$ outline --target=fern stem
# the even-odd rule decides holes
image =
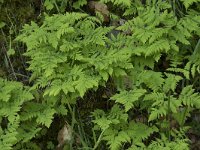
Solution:
[[[96,143],[97,142],[96,135],[94,129],[92,129],[93,137],[94,142]]]
[[[68,100],[67,99],[67,104],[70,112],[73,117],[73,111],[70,105]]]
[[[60,11],[58,6],[56,2],[54,4],[59,14],[60,14]]]
[[[170,93],[172,92],[169,92],[168,101],[168,140],[171,141],[171,124],[170,126],[171,122],[171,118],[170,111],[171,113],[170,108]]]
[[[176,15],[176,5],[175,0],[173,0],[173,5],[172,6],[174,14],[175,17]]]
[[[84,129],[82,123],[81,117],[79,112],[77,108],[77,110],[79,121],[79,126],[78,124],[79,133],[81,137],[82,141],[81,141],[84,146],[84,147],[88,147],[88,145],[86,143],[89,143],[89,141],[87,137],[86,136],[85,130]],[[85,142],[85,141],[86,141],[87,142]]]
[[[173,0],[174,1],[170,0],[169,1],[169,2],[172,8],[174,16],[176,16],[175,3],[175,1]]]
[[[75,107],[72,108],[68,100],[67,99],[67,104],[72,118],[71,125],[71,129],[73,130],[76,119],[75,121]],[[73,139],[72,140],[70,143],[70,149],[72,149]]]
[[[184,124],[186,119],[185,120],[188,109],[188,106],[186,106],[186,109],[185,107],[183,115],[180,126],[183,127]]]
[[[71,126],[73,130],[74,126],[74,125],[76,121],[75,118],[75,107],[73,107],[73,108],[72,112],[73,110],[72,115],[72,121]],[[70,143],[70,149],[73,149],[72,147],[73,141],[73,139]]]
[[[101,142],[102,137],[105,131],[106,130],[103,130],[100,135],[92,150],[94,150],[98,147],[100,142]]]
[[[17,80],[17,75],[16,77],[15,71],[9,56],[8,56],[6,48],[4,44],[3,43],[2,49],[5,55],[5,57],[8,61],[8,62],[10,65],[11,70],[13,75],[14,75],[15,80]]]
[[[199,39],[196,45],[194,50],[193,55],[197,55],[198,50],[200,45],[200,39]]]

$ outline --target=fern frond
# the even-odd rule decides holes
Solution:
[[[186,78],[186,79],[190,79],[190,72],[188,70],[180,68],[169,68],[166,70],[178,73],[182,73]]]
[[[140,97],[144,95],[146,91],[147,90],[139,89],[135,89],[137,90],[125,91],[121,91],[120,94],[117,94],[111,97],[111,100],[115,100],[117,103],[121,103],[125,108],[125,110],[126,112],[130,110],[130,109],[134,107],[134,102],[138,101]]]
[[[163,76],[162,73],[158,72],[154,72],[149,70],[147,70],[143,71],[143,72],[139,74],[138,78],[140,78],[140,82],[142,83],[142,82],[146,84],[146,86],[155,91],[161,90],[160,89],[161,87],[164,82]],[[149,80],[150,79],[152,80]]]
[[[111,2],[115,5],[122,5],[126,7],[130,7],[131,5],[131,0],[100,0],[101,2],[106,3]]]
[[[24,121],[31,121],[32,119],[36,119],[36,122],[39,124],[45,125],[46,127],[50,127],[50,126],[52,122],[53,117],[57,112],[56,113],[56,108],[53,108],[56,106],[51,106],[51,105],[47,103],[42,104],[38,103],[29,102],[28,104],[27,102],[23,109],[23,112],[21,114],[21,120]]]
[[[200,2],[200,0],[181,0],[186,8],[187,10],[189,7],[190,6],[194,3],[196,3]]]
[[[170,45],[169,41],[165,39],[161,39],[161,40],[155,42],[151,45],[150,45],[145,54],[145,56],[153,56],[151,55],[164,52],[168,52],[170,49]]]
[[[200,108],[200,101],[199,103],[200,95],[197,93],[195,93],[193,88],[191,87],[193,86],[187,86],[185,87],[184,87],[179,97],[179,99],[184,105],[193,107]]]
[[[73,7],[76,9],[81,9],[79,8],[87,4],[87,0],[79,0],[73,3]]]
[[[17,137],[18,139],[22,140],[23,143],[29,142],[30,140],[36,136],[36,134],[38,134],[41,130],[42,129],[40,126],[39,128],[37,123],[29,122],[25,122],[21,124],[21,128],[17,131],[19,131],[19,133]]]
[[[117,130],[111,129],[106,132],[105,133],[103,140],[107,141],[107,145],[108,144],[110,149],[113,150],[119,150],[122,146],[123,143],[130,142],[131,139],[130,138],[128,134],[126,134],[128,133],[124,131],[120,131],[118,132]]]
[[[170,73],[166,73],[164,74],[168,77],[165,79],[165,84],[163,85],[163,89],[166,94],[169,90],[172,90],[174,93],[177,86],[178,83],[180,83],[178,82],[182,80],[182,77],[178,75],[168,74]]]
[[[0,118],[4,118],[7,119],[7,122],[3,121],[3,119],[0,120],[0,124],[4,124],[8,127],[4,129],[0,126],[0,149],[4,149],[11,150],[13,146],[21,140],[17,138],[17,137],[19,133],[18,131],[21,127],[20,126],[21,121],[20,118],[20,113],[24,104],[25,103],[33,99],[33,95],[29,92],[27,88],[23,87],[23,85],[21,83],[12,81],[7,81],[0,78]]]
[[[171,150],[175,148],[178,150],[189,150],[189,146],[188,142],[189,142],[187,138],[179,137],[175,137],[177,138],[173,141],[169,141],[165,135],[161,134],[161,139],[157,139],[157,140],[152,142],[148,147],[147,149],[157,150],[158,149],[169,149]]]
[[[140,123],[130,122],[129,125],[129,127],[127,131],[128,135],[130,136],[133,141],[134,145],[139,145],[137,146],[141,145],[142,141],[146,139],[152,134],[155,132],[159,132],[158,131],[157,127],[153,126],[152,127],[148,127],[148,126],[142,123]]]

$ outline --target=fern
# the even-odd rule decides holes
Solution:
[[[23,104],[33,99],[33,97],[26,87],[25,89],[22,84],[17,82],[11,81],[7,81],[0,78],[0,104],[0,117],[1,119],[0,124],[1,122],[0,131],[0,148],[3,149],[7,150],[12,149],[12,147],[21,140],[17,138],[19,133],[18,131],[20,128],[21,120],[20,116],[20,112],[22,109]]]
[[[189,70],[184,69],[180,68],[169,68],[166,70],[171,71],[178,73],[182,73],[185,77],[186,79],[190,79],[190,74]]]
[[[181,93],[179,98],[182,102],[183,104],[190,107],[194,107],[198,108],[200,107],[199,98],[200,98],[198,93],[195,93],[193,88],[192,90],[192,86],[188,86],[184,87]]]
[[[151,89],[156,91],[160,89],[161,88],[164,81],[162,73],[158,72],[150,71],[146,70],[142,72],[141,72],[138,77],[141,83],[139,84],[144,83],[145,83],[147,87],[149,87]],[[149,80],[150,79],[152,80]]]
[[[199,0],[181,0],[186,8],[187,10],[188,8],[188,7],[194,3],[200,2]]]
[[[100,0],[101,2],[106,3],[111,2],[115,5],[122,5],[126,7],[130,7],[131,3],[131,0]]]
[[[12,94],[15,90],[14,86],[6,87],[0,98],[5,106],[0,110],[0,114],[7,115],[10,122],[21,122],[21,127],[17,132],[14,127],[9,137],[16,137],[19,131],[20,136],[11,140],[13,144],[17,143],[19,139],[27,147],[38,147],[30,142],[44,126],[50,127],[56,114],[67,115],[68,111],[65,107],[67,103],[72,116],[72,124],[76,127],[74,115],[71,109],[71,104],[74,105],[77,100],[88,99],[88,93],[97,91],[103,86],[111,83],[116,92],[108,99],[115,101],[111,105],[111,110],[104,111],[96,109],[92,114],[94,126],[94,150],[101,144],[106,143],[111,150],[125,149],[160,149],[164,148],[169,149],[188,149],[188,140],[183,136],[176,135],[170,128],[166,129],[165,123],[170,124],[172,116],[178,121],[179,125],[184,126],[186,119],[194,109],[199,109],[199,94],[188,84],[194,77],[196,86],[198,80],[199,66],[198,42],[195,51],[193,44],[198,40],[194,39],[200,35],[199,28],[199,13],[190,6],[199,0],[182,1],[187,10],[183,11],[185,14],[174,11],[174,4],[161,0],[149,0],[144,4],[138,0],[102,0],[100,2],[109,3],[109,7],[113,5],[119,8],[127,21],[117,27],[102,24],[102,20],[85,13],[68,13],[62,14],[61,0],[45,0],[45,6],[54,13],[54,6],[60,14],[50,15],[44,15],[44,21],[39,25],[33,22],[29,25],[25,25],[17,40],[24,42],[27,46],[27,51],[24,56],[29,57],[29,66],[28,70],[32,72],[31,80],[33,84],[30,90],[41,90],[41,98],[39,102],[33,100],[21,101],[16,105],[6,106],[10,99],[13,99]],[[76,1],[66,1],[63,6],[77,11],[88,2],[84,0],[78,0]],[[140,113],[148,119],[148,122],[135,122]],[[13,114],[20,116],[18,120]],[[99,139],[95,136],[100,132]],[[116,10],[110,9],[110,13]],[[168,140],[166,137],[166,132],[168,135]],[[68,2],[72,3],[69,7]],[[32,122],[33,126],[29,127]],[[18,127],[19,123],[15,123]],[[180,143],[180,147],[176,146]],[[31,146],[28,146],[29,141]]]
[[[158,132],[158,129],[155,127],[149,127],[141,123],[130,122],[129,124],[127,121],[127,117],[124,113],[123,115],[123,110],[120,110],[120,109],[116,104],[112,109],[110,113],[108,115],[104,112],[99,110],[94,112],[93,115],[95,118],[95,120],[93,121],[101,130],[105,131],[103,135],[102,141],[103,140],[105,140],[109,146],[110,149],[115,150],[121,149],[123,144],[126,143],[132,143],[135,145],[139,146],[143,145],[144,147],[144,144],[142,144],[142,141],[148,138],[152,133],[157,132]]]
[[[129,125],[129,127],[127,131],[129,135],[133,141],[133,145],[139,146],[143,146],[145,145],[141,142],[144,141],[146,138],[147,140],[149,136],[155,132],[158,132],[158,130],[155,126],[149,127],[144,124],[140,123],[130,122]]]
[[[40,103],[30,102],[26,103],[21,114],[21,120],[24,121],[30,121],[35,120],[37,124],[41,124],[47,126],[45,127],[50,127],[50,126],[52,122],[53,117],[54,119],[54,115],[58,113],[58,114],[67,115],[67,109],[65,107],[56,105],[56,97],[44,97],[48,99],[48,101],[46,102]]]
[[[170,91],[170,90],[174,92],[175,92],[175,90],[180,80],[181,81],[183,78],[181,76],[172,74],[166,73],[167,78],[165,80],[165,84],[163,86],[163,91],[166,93]]]
[[[87,4],[87,0],[79,0],[73,3],[73,6],[75,9],[79,9],[83,6]]]
[[[108,145],[110,146],[108,147],[112,150],[119,150],[122,146],[122,144],[126,142],[130,142],[131,140],[129,136],[125,131],[109,130],[105,133],[103,140],[106,140]]]
[[[105,42],[111,40],[105,35],[114,28],[95,27],[95,23],[97,20],[85,14],[75,13],[69,13],[60,16],[56,15],[49,17],[47,16],[43,25],[39,27],[33,23],[31,26],[24,26],[24,34],[20,35],[17,39],[26,43],[28,47],[28,52],[24,55],[32,57],[31,58],[29,70],[33,71],[32,79],[36,78],[38,79],[35,87],[46,87],[44,95],[56,96],[63,91],[66,95],[70,93],[78,93],[82,98],[88,89],[89,89],[98,87],[99,83],[103,81],[107,81],[109,75],[119,76],[126,74],[124,69],[132,68],[129,57],[131,54],[129,49],[116,49],[112,46],[108,50]],[[34,38],[39,48],[36,54],[33,48],[32,41]],[[33,36],[37,36],[41,30],[43,31],[42,36],[33,38]],[[68,74],[63,72],[63,67],[68,70]],[[93,50],[93,46],[97,48],[97,52]],[[81,34],[83,38],[79,39]],[[76,25],[73,24],[77,21]],[[86,33],[85,30],[89,30]],[[90,72],[96,72],[93,74]],[[57,23],[55,24],[55,19]]]
[[[68,7],[73,7],[75,9],[79,9],[83,6],[87,4],[87,0],[78,0],[74,1],[68,0],[65,1],[61,0],[45,0],[44,3],[45,8],[50,11],[55,11],[55,10],[60,13],[64,13],[67,6]]]
[[[158,139],[156,139],[158,140],[153,142],[149,145],[148,149],[154,149],[152,150],[161,149],[166,149],[173,150],[175,148],[178,150],[189,150],[189,147],[187,141],[188,143],[188,139],[184,139],[178,138],[174,141],[170,142],[171,141],[168,141],[166,137],[162,136],[162,140]]]
[[[40,132],[42,128],[37,126],[39,125],[35,122],[36,123],[30,122],[26,122],[22,124],[20,129],[18,131],[19,133],[17,137],[19,139],[23,142],[21,143],[27,143],[32,139]],[[27,132],[28,131],[30,132]]]
[[[126,92],[128,91],[121,91],[120,94],[117,94],[111,97],[111,99],[116,101],[118,103],[124,104],[123,105],[125,108],[126,113],[128,111],[132,108],[134,107],[134,103],[139,100],[139,98],[147,91],[140,89],[138,89],[136,90]]]

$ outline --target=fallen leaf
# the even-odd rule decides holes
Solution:
[[[109,22],[109,13],[107,5],[100,2],[92,1],[90,1],[88,5],[89,5],[89,8],[93,11],[98,12],[103,15],[104,19],[104,22]]]
[[[65,124],[62,129],[58,132],[58,136],[57,139],[59,144],[57,145],[57,149],[62,149],[62,148],[66,143],[71,141],[72,137],[72,131],[71,127],[67,124]]]

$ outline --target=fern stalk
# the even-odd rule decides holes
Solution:
[[[75,116],[75,107],[73,107],[72,118],[71,128],[73,129],[76,121]],[[70,149],[73,149],[72,144],[73,146],[73,141],[74,139],[72,137],[72,141],[70,143]]]
[[[183,124],[184,126],[186,116],[188,109],[189,106],[185,106],[187,107],[184,109],[183,115],[184,114],[181,121],[180,126],[183,127]]]
[[[171,113],[170,108],[170,98],[171,92],[169,92],[168,101],[168,140],[171,141],[171,124],[170,126],[171,122],[171,116],[170,111]]]
[[[3,43],[2,49],[5,54],[5,56],[7,59],[10,65],[11,70],[13,75],[14,75],[15,80],[17,80],[17,75],[16,77],[15,71],[9,56],[8,56],[6,48],[4,44]]]
[[[56,9],[60,15],[60,10],[55,0],[54,4],[56,8]]]
[[[103,130],[100,135],[92,150],[96,150],[96,149],[99,145],[103,136],[103,135],[105,131],[106,130]]]

